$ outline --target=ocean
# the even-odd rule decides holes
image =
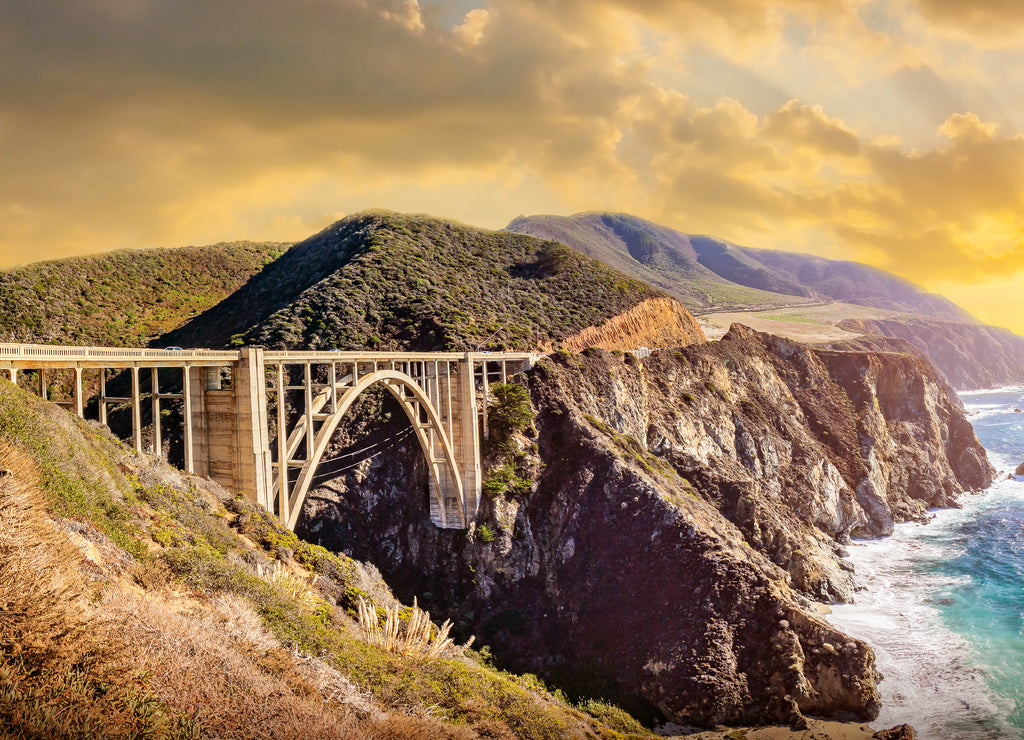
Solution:
[[[867,642],[875,649],[878,669],[885,676],[879,687],[884,707],[872,727],[878,729],[902,723],[912,723],[922,740],[1000,740],[1024,737],[1024,478],[1006,479],[1024,459],[1024,412],[1024,387],[961,393],[969,418],[998,473],[996,483],[982,494],[964,496],[960,510],[933,510],[934,518],[929,524],[901,523],[890,538],[855,542],[848,547],[860,588],[854,605],[835,605],[828,621]]]

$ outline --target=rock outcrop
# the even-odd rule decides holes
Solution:
[[[868,720],[879,711],[872,651],[863,643],[844,635],[816,617],[810,598],[849,600],[854,586],[841,544],[850,534],[885,534],[896,520],[927,517],[927,507],[955,505],[958,494],[987,485],[994,474],[969,424],[925,360],[904,354],[819,350],[735,326],[722,341],[659,352],[644,361],[599,350],[554,355],[526,377],[536,415],[532,435],[492,441],[486,495],[477,521],[468,533],[437,530],[427,519],[425,466],[410,447],[359,464],[313,494],[304,510],[299,530],[305,537],[375,563],[402,597],[418,596],[435,613],[447,613],[515,668],[533,670],[573,693],[611,695],[642,715],[644,709],[682,723],[799,722],[802,714]],[[384,437],[399,433],[398,424],[381,429]]]
[[[609,350],[634,350],[640,347],[656,348],[663,347],[679,347],[706,341],[704,333],[694,317],[675,298],[650,298],[620,314],[610,318],[601,325],[589,327],[561,342],[561,346],[570,351],[579,352],[591,346]]]

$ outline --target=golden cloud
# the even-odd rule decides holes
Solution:
[[[936,24],[959,34],[966,32],[980,35],[994,39],[1010,39],[1021,32],[1024,23],[1024,5],[1014,0],[973,0],[966,2],[959,0],[915,0],[925,17]]]
[[[855,120],[801,95],[754,106],[739,93],[697,103],[677,80],[702,74],[699,65],[680,76],[677,61],[696,45],[733,60],[757,50],[789,55],[792,68],[828,56],[841,65],[843,54],[823,51],[822,38],[848,39],[882,70],[865,69],[857,84],[891,84],[889,65],[911,53],[867,25],[855,0],[827,19],[820,1],[614,0],[493,0],[443,27],[414,0],[313,0],[284,4],[274,0],[153,0],[136,4],[80,0],[56,10],[40,0],[11,0],[0,7],[0,210],[0,256],[7,263],[115,247],[191,243],[236,238],[301,238],[341,213],[375,205],[436,213],[497,227],[517,213],[588,208],[630,211],[688,231],[714,234],[743,243],[865,259],[921,282],[975,281],[1024,271],[1021,237],[1024,200],[1024,141],[1010,129],[944,101],[925,138],[904,145],[886,126],[890,116],[854,109]],[[825,29],[796,52],[788,48],[795,20]],[[652,37],[672,40],[673,57],[662,57]]]

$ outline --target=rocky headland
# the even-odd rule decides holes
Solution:
[[[906,317],[898,319],[852,319],[841,322],[839,326],[844,329],[903,341],[929,358],[955,388],[962,390],[993,388],[1024,382],[1024,338],[1005,329],[979,324],[936,320],[923,317]],[[868,336],[858,342],[865,347],[873,340]]]
[[[467,534],[437,530],[423,516],[427,475],[414,450],[398,442],[390,453],[366,460],[314,492],[298,529],[302,536],[375,563],[403,597],[416,596],[482,638],[509,665],[538,672],[572,692],[612,694],[638,714],[707,726],[725,722],[801,722],[802,715],[868,720],[878,712],[877,675],[868,646],[837,631],[816,616],[812,600],[850,600],[855,586],[841,546],[850,535],[885,535],[897,520],[925,519],[930,506],[954,506],[961,493],[989,485],[994,472],[959,406],[925,359],[907,354],[818,350],[735,326],[722,341],[655,353],[646,360],[600,350],[556,354],[516,381],[528,389],[533,423],[492,441],[482,514]],[[388,422],[376,434],[395,435]],[[344,434],[335,452],[346,453]]]

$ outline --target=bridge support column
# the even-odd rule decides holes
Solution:
[[[189,463],[188,451],[191,451],[191,472],[200,476],[211,477],[229,489],[233,484],[233,479],[225,479],[214,474],[211,463],[211,408],[207,398],[207,390],[220,391],[220,369],[215,367],[188,367],[183,370],[183,392],[186,417],[191,417],[191,424],[186,419],[185,428],[186,460],[186,471]]]
[[[141,454],[142,450],[142,433],[141,410],[141,403],[139,379],[139,369],[136,365],[131,368],[131,395],[133,447],[136,452]]]
[[[153,423],[153,454],[158,457],[162,457],[162,437],[161,420],[160,415],[161,411],[159,381],[159,372],[157,367],[150,368],[151,378],[151,388],[152,396],[151,398]]]
[[[291,491],[289,477],[288,435],[287,426],[287,396],[284,364],[279,363],[276,367],[277,417],[278,459],[278,514],[281,521],[287,523],[290,519],[290,499]]]
[[[195,432],[194,427],[196,419],[194,412],[194,401],[192,393],[192,368],[185,366],[182,370],[183,429],[183,444],[184,464],[186,472],[194,475],[196,471],[195,460]]]
[[[259,348],[242,348],[240,362],[235,366],[232,379],[232,389],[234,394],[236,427],[235,432],[236,451],[235,478],[235,493],[244,492],[249,499],[262,505],[269,510],[273,510],[272,472],[267,419],[267,404],[266,383],[263,350]]]
[[[73,398],[74,402],[75,412],[80,418],[84,418],[84,404],[82,380],[82,367],[74,367],[74,386],[73,390],[74,396]]]
[[[455,425],[461,432],[459,442],[455,449],[458,463],[460,464],[465,502],[467,524],[477,513],[481,488],[481,466],[479,433],[477,423],[477,410],[474,363],[468,352],[465,358],[459,361],[460,388],[457,408],[453,410],[457,417]]]
[[[99,381],[100,389],[98,409],[99,413],[99,421],[101,425],[108,426],[107,404],[106,381],[106,368],[99,368]]]
[[[262,349],[244,348],[239,361],[232,366],[231,388],[220,388],[220,368],[194,368],[203,372],[203,382],[194,377],[191,384],[192,412],[196,422],[193,427],[193,446],[197,474],[203,474],[204,463],[208,475],[234,494],[243,494],[250,500],[272,509],[272,478],[266,413],[267,401]],[[206,450],[201,448],[205,438]]]

